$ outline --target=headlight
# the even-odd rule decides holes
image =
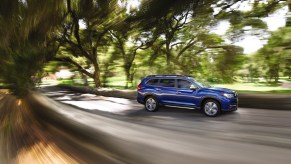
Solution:
[[[223,93],[222,95],[228,98],[233,98],[234,96],[234,94]]]

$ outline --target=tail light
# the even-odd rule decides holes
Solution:
[[[141,87],[143,86],[139,85],[137,86],[137,90],[139,90],[143,88]]]

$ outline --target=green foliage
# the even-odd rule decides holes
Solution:
[[[37,75],[41,75],[43,65],[49,61],[55,60],[45,67],[45,71],[55,72],[62,64],[72,70],[81,72],[80,76],[87,82],[87,76],[94,80],[96,87],[100,87],[102,83],[106,84],[114,76],[126,77],[125,81],[132,84],[144,76],[150,74],[168,74],[172,73],[193,75],[197,77],[208,77],[209,81],[232,82],[242,68],[246,58],[242,53],[242,49],[225,42],[225,37],[210,33],[211,29],[221,20],[230,21],[231,27],[227,34],[236,39],[245,32],[245,26],[260,32],[265,32],[267,28],[266,24],[261,19],[287,4],[278,0],[261,2],[256,0],[251,4],[253,8],[248,11],[239,10],[238,6],[250,1],[230,0],[187,0],[183,1],[171,0],[141,0],[141,5],[137,9],[132,8],[128,12],[126,4],[130,2],[126,0],[62,0],[58,1],[52,0],[29,0],[25,1],[13,0],[2,0],[0,8],[0,78],[13,87],[16,95],[23,96],[31,89],[38,80]],[[289,53],[291,36],[289,28],[285,28],[273,34],[268,43],[254,58],[262,67],[258,66],[254,63],[250,63],[245,68],[254,78],[261,74],[271,79],[278,79],[280,73],[291,77],[291,61]]]
[[[268,27],[266,23],[261,19],[267,17],[271,14],[278,10],[287,5],[287,3],[283,1],[279,0],[265,1],[253,1],[253,2],[245,0],[229,0],[224,3],[220,3],[217,7],[221,9],[219,13],[214,16],[218,19],[228,20],[231,26],[229,30],[228,29],[228,34],[231,40],[238,40],[246,34],[252,32],[253,35],[262,36],[268,33]],[[232,5],[225,10],[225,3],[228,2]],[[244,9],[244,6],[249,6],[249,9],[247,10]]]
[[[261,65],[262,71],[262,76],[264,76],[269,82],[273,81],[277,82],[281,73],[286,75],[290,77],[290,63],[291,57],[290,53],[289,46],[291,42],[291,28],[289,27],[284,27],[286,28],[282,28],[277,31],[273,32],[268,42],[263,48],[259,50],[255,57],[256,62]]]
[[[119,21],[111,18],[104,16],[104,21],[110,22],[104,30],[104,26],[98,26],[98,30],[90,29],[88,18],[98,20],[101,25],[103,24],[98,15],[90,17],[89,15],[82,15],[80,6],[79,18],[85,20],[86,24],[86,29],[79,30],[83,48],[88,52],[91,52],[88,38],[93,38],[92,33],[99,35],[98,31],[108,30],[111,35],[102,35],[103,41],[99,40],[98,44],[104,47],[109,47],[112,40],[115,50],[106,54],[107,63],[100,63],[100,70],[104,71],[102,74],[103,79],[107,78],[106,74],[110,74],[109,68],[119,67],[123,67],[128,81],[134,76],[138,78],[147,74],[166,74],[168,73],[187,74],[203,77],[206,75],[211,79],[221,79],[221,81],[230,82],[234,80],[233,78],[246,60],[241,48],[225,44],[223,37],[209,33],[209,27],[215,25],[217,19],[229,19],[231,23],[232,27],[229,33],[238,36],[244,32],[243,28],[249,25],[253,29],[266,29],[266,24],[258,17],[263,17],[283,6],[282,4],[274,3],[259,3],[253,4],[253,10],[247,12],[233,9],[232,6],[242,3],[247,1],[238,1],[234,0],[221,2],[203,0],[205,1],[185,1],[181,2],[173,1],[142,1],[139,10],[132,10],[128,14],[122,6],[114,12]],[[81,54],[84,53],[77,48],[73,48],[68,52]],[[214,11],[214,7],[222,9],[213,17]],[[91,9],[90,4],[86,10],[90,15],[95,14],[90,12]],[[99,59],[104,58],[99,55]],[[149,49],[144,48],[149,46]],[[106,10],[111,8],[105,8]],[[113,62],[114,60],[119,62]]]
[[[101,86],[101,70],[100,61],[101,55],[103,50],[110,46],[109,41],[110,41],[108,31],[120,27],[125,22],[121,21],[124,19],[120,13],[124,8],[119,7],[116,0],[112,1],[106,0],[107,1],[97,0],[79,0],[77,1],[67,0],[67,9],[68,13],[66,16],[66,20],[63,24],[64,29],[64,33],[62,37],[62,50],[55,59],[55,60],[69,63],[79,71],[93,79],[97,88]],[[88,71],[88,68],[92,68],[93,71]]]
[[[0,19],[0,53],[1,57],[0,66],[0,74],[6,84],[10,85],[14,94],[20,97],[25,96],[31,88],[33,88],[35,84],[38,80],[37,75],[42,69],[44,63],[51,59],[56,52],[58,45],[54,40],[55,36],[52,32],[55,30],[61,19],[63,2],[50,0],[40,3],[36,0],[24,1],[14,1],[16,0],[9,1],[4,0],[3,3],[7,5],[1,6]],[[11,10],[9,11],[3,8],[4,6]]]

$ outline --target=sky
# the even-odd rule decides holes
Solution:
[[[263,47],[263,46],[266,42],[266,40],[260,40],[259,37],[252,35],[249,34],[239,41],[234,43],[235,45],[240,46],[244,48],[244,53],[248,54],[256,52],[259,49]],[[286,14],[288,11],[288,10],[287,6],[272,14],[268,17],[267,18],[263,18],[262,20],[267,23],[269,32],[270,31],[276,31],[278,28],[283,27],[285,26],[286,18]],[[213,30],[213,32],[220,35],[225,35],[230,25],[228,21],[221,21]]]

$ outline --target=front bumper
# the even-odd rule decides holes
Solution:
[[[236,98],[232,98],[230,99],[224,98],[222,102],[222,110],[225,111],[234,111],[238,109],[238,99]]]
[[[233,111],[237,110],[238,106],[238,104],[232,104],[230,105],[229,106],[228,112],[229,111]]]

